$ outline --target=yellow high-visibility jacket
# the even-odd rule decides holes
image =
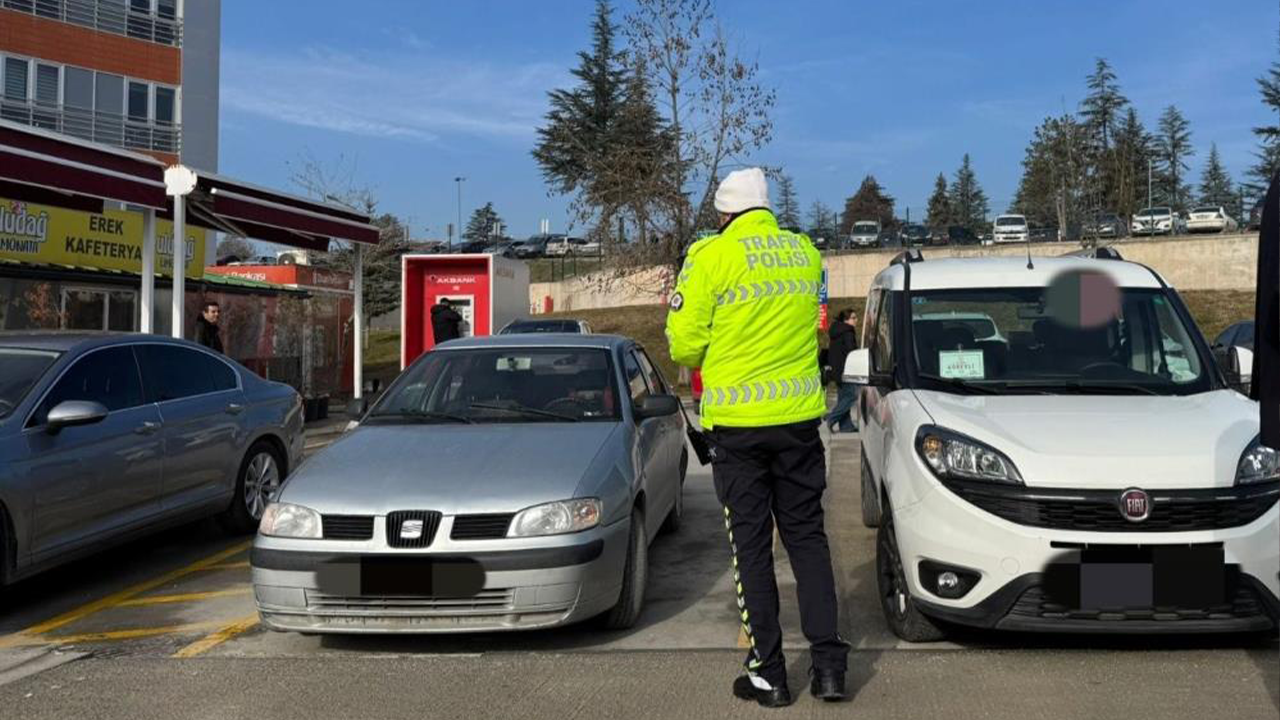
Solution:
[[[700,407],[703,427],[764,427],[816,419],[825,412],[825,392],[818,363],[817,329],[822,258],[806,236],[781,230],[772,212],[758,208],[735,217],[721,233],[691,245],[671,300],[665,328],[672,359],[680,365],[702,368],[703,393]]]

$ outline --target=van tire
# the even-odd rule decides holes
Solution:
[[[899,555],[891,512],[885,512],[877,532],[876,561],[878,593],[883,614],[890,629],[897,637],[912,643],[933,642],[943,640],[945,635],[941,628],[920,612],[911,596]]]
[[[879,526],[881,519],[881,511],[878,500],[879,496],[866,459],[862,457],[860,465],[861,471],[861,508],[862,522],[866,528],[875,528]]]

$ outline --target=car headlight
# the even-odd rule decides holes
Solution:
[[[508,531],[508,537],[534,537],[579,532],[597,526],[602,515],[602,502],[594,497],[554,502],[528,508],[518,513],[513,520]]]
[[[320,514],[314,510],[303,506],[286,503],[272,503],[267,506],[260,521],[259,532],[266,536],[293,538],[322,538],[322,523]]]
[[[974,439],[934,426],[923,426],[917,434],[916,451],[939,479],[966,479],[990,481],[1022,485],[1023,480],[1012,462],[1000,452]]]
[[[1242,455],[1239,462],[1235,481],[1235,485],[1245,485],[1280,480],[1280,452],[1261,444],[1259,439],[1255,438]]]

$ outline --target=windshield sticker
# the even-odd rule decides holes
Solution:
[[[944,378],[971,379],[985,379],[984,354],[982,350],[961,350],[957,351],[939,351],[939,375]]]

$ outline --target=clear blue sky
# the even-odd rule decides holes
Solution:
[[[837,209],[869,171],[917,219],[939,170],[951,175],[967,151],[997,213],[1006,208],[1016,190],[1023,151],[1034,128],[1047,114],[1076,109],[1096,56],[1106,57],[1149,130],[1164,107],[1175,103],[1190,121],[1196,155],[1191,162],[1195,182],[1213,141],[1234,178],[1242,178],[1257,145],[1250,128],[1275,121],[1261,105],[1255,81],[1278,56],[1279,2],[1247,0],[1217,3],[1085,1],[1054,3],[1015,1],[778,2],[720,1],[722,23],[747,55],[758,58],[764,81],[778,91],[774,141],[750,161],[783,166],[794,178],[804,207],[818,198]],[[537,231],[539,218],[550,218],[557,231],[566,225],[565,199],[549,196],[529,152],[546,107],[546,91],[568,84],[576,52],[587,47],[591,0],[524,2],[412,0],[223,0],[221,167],[224,172],[272,186],[290,189],[290,172],[306,154],[334,168],[342,158],[357,182],[375,190],[383,209],[410,219],[415,236],[441,237],[457,213],[454,177],[463,174],[463,215],[490,199],[518,238]],[[619,1],[618,20],[630,3]]]

